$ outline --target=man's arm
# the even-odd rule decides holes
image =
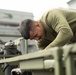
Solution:
[[[66,19],[60,12],[56,11],[54,12],[49,14],[47,18],[48,21],[50,25],[58,34],[54,41],[48,45],[45,49],[46,49],[57,46],[62,46],[69,42],[72,37],[73,37],[73,33]],[[50,14],[52,14],[52,18],[51,15]],[[51,22],[50,20],[51,18]]]

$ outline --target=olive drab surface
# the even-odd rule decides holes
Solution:
[[[8,63],[9,65],[13,64],[14,65],[18,64],[20,69],[23,70],[27,71],[31,71],[32,73],[32,75],[76,75],[76,44],[69,44],[71,45],[67,45],[63,47],[55,47],[48,50],[39,51],[31,53],[21,55],[9,58],[3,59],[0,60],[0,65],[4,63]]]

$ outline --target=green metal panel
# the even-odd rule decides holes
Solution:
[[[70,44],[72,45],[68,45],[63,48],[64,54],[64,59],[65,67],[66,75],[76,75],[76,70],[75,63],[76,59],[75,61],[76,56],[75,58],[76,48],[76,44]]]
[[[33,70],[44,69],[44,62],[43,58],[37,58],[35,59],[27,60],[20,62],[20,68],[23,70]]]
[[[20,62],[20,68],[23,69],[27,70],[25,69],[30,70],[30,69],[33,70],[33,69],[36,70],[34,69],[42,70],[40,69],[45,69],[44,64],[44,58],[48,57],[49,56],[53,56],[55,60],[56,63],[55,64],[54,71],[55,69],[55,75],[63,75],[62,68],[62,58],[61,60],[62,56],[62,50],[60,48],[56,47],[57,48],[54,48],[47,50],[40,51],[32,53],[22,55],[15,57],[10,58],[2,60],[0,60],[0,63],[9,63]],[[42,60],[42,58],[43,58],[43,59]],[[39,65],[38,66],[38,64],[39,64]]]
[[[72,45],[70,45],[63,48],[57,48],[59,47],[48,49],[50,50],[45,50],[32,53],[22,55],[15,57],[10,58],[2,60],[0,60],[0,63],[12,63],[19,62],[20,64],[20,68],[23,70],[30,70],[34,72],[33,70],[35,70],[37,73],[37,69],[38,71],[42,71],[44,68],[46,70],[44,62],[44,59],[49,56],[53,56],[55,58],[53,58],[55,61],[54,66],[51,68],[53,68],[55,73],[53,74],[58,75],[64,75],[64,71],[63,67],[65,68],[65,71],[66,75],[76,75],[75,61],[76,61],[74,58],[76,58],[76,57],[73,57],[76,55],[74,55],[76,52],[76,44]],[[64,66],[63,65],[63,61],[65,63]],[[46,68],[49,70],[51,69]],[[63,54],[63,58],[62,56]]]
[[[64,72],[63,68],[62,57],[63,50],[62,49],[62,48],[57,49],[59,50],[54,51],[53,55],[54,53],[55,65],[55,75],[64,75],[63,70]]]

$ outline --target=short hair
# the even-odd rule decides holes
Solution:
[[[29,19],[25,19],[27,20],[23,20],[19,26],[19,30],[21,34],[22,37],[27,40],[28,39],[30,38],[30,30],[33,23],[33,20]]]

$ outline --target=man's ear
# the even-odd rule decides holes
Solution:
[[[41,27],[40,26],[39,22],[35,22],[35,26],[37,27]]]

